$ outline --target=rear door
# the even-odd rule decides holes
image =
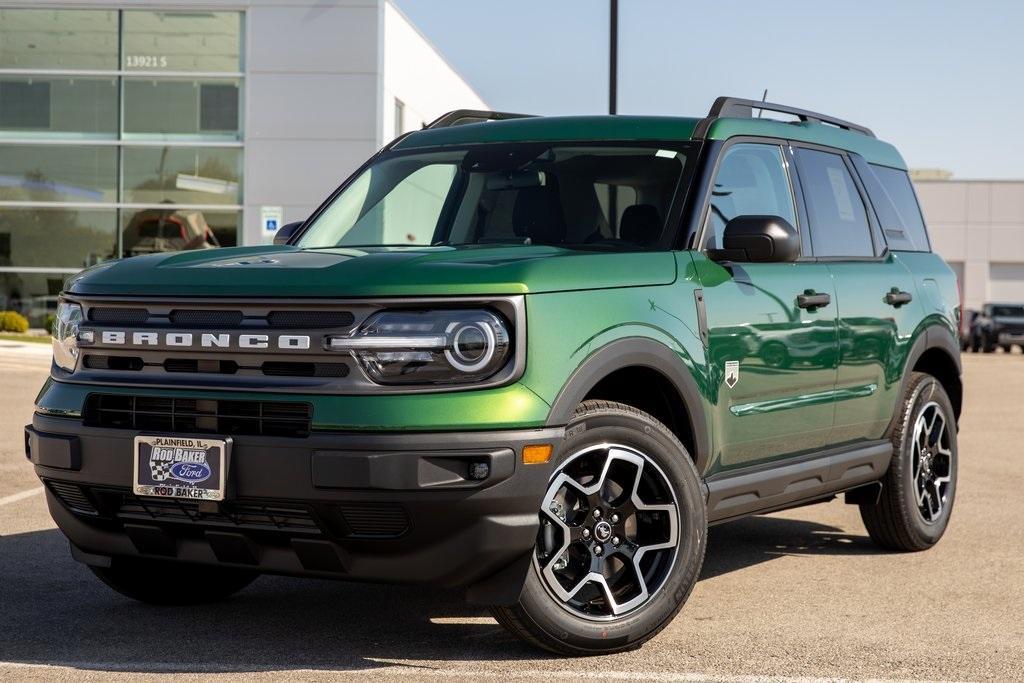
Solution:
[[[835,421],[830,441],[837,445],[881,438],[893,415],[902,377],[902,358],[916,326],[923,316],[913,276],[897,253],[887,250],[877,219],[849,154],[797,145],[795,152],[802,193],[807,212],[813,253],[819,263],[826,264],[835,284],[836,298],[834,310],[838,317],[839,360],[836,383]]]
[[[718,471],[789,457],[825,447],[833,424],[832,396],[836,377],[836,321],[834,305],[801,308],[796,301],[800,294],[813,293],[835,297],[828,266],[804,260],[794,263],[716,263],[706,257],[706,250],[720,248],[725,223],[740,215],[779,215],[801,230],[790,179],[791,165],[788,147],[781,143],[739,142],[731,144],[721,154],[706,212],[702,251],[692,254],[702,286],[708,333],[707,357],[716,399],[714,409],[715,456],[712,469]]]

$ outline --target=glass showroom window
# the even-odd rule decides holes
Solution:
[[[28,314],[33,325],[43,325],[65,277],[103,260],[171,250],[213,248],[237,244],[241,227],[243,138],[242,95],[244,84],[242,57],[243,14],[239,12],[0,8],[0,309],[14,308]]]

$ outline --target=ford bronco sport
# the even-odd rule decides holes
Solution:
[[[76,557],[115,590],[145,602],[175,604],[222,599],[264,573],[461,587],[470,601],[491,606],[498,621],[533,644],[564,654],[608,653],[637,647],[665,627],[688,598],[701,569],[709,525],[844,495],[859,507],[869,536],[886,550],[919,551],[936,544],[948,524],[956,490],[957,426],[961,403],[957,285],[951,269],[932,251],[904,162],[896,150],[859,125],[787,106],[720,97],[706,118],[615,116],[548,118],[460,110],[390,143],[347,180],[305,222],[283,226],[273,245],[140,256],[94,267],[68,280],[59,309],[52,369],[25,434],[27,454],[45,485],[49,509]],[[753,118],[754,108],[779,118]]]

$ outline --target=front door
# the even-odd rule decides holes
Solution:
[[[833,401],[836,379],[837,331],[832,278],[827,265],[804,261],[792,263],[715,263],[702,252],[693,253],[694,265],[702,287],[708,330],[707,355],[714,395],[715,442],[713,469],[721,471],[820,450],[828,444],[833,424]],[[788,152],[780,145],[760,143],[737,143],[725,149],[717,171],[704,232],[704,250],[719,248],[726,222],[741,215],[780,215],[800,230],[789,174]],[[799,295],[826,295],[829,302],[815,306]]]

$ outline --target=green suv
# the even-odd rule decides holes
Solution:
[[[306,221],[282,227],[273,245],[149,255],[101,264],[70,279],[60,302],[51,375],[39,395],[25,446],[73,555],[116,591],[149,603],[180,604],[222,599],[264,573],[458,587],[511,631],[536,645],[564,654],[608,653],[637,647],[665,627],[686,601],[701,571],[709,524],[835,498],[859,505],[868,534],[884,549],[925,550],[942,537],[954,503],[961,396],[957,285],[952,271],[933,251],[901,155],[865,128],[820,114],[762,102],[720,97],[705,118],[614,116],[548,118],[460,110],[391,143],[339,187]],[[752,117],[753,109],[789,119]]]

